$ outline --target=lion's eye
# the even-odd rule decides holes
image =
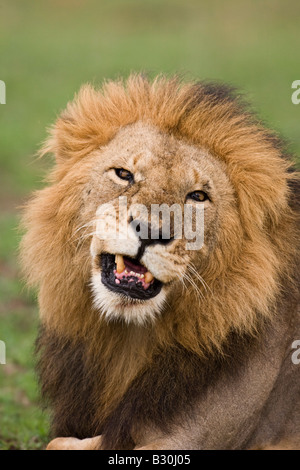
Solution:
[[[191,199],[197,202],[203,202],[209,199],[208,195],[204,191],[198,190],[200,191],[195,191],[190,193],[187,195],[187,199]]]
[[[123,180],[126,180],[130,182],[133,182],[134,178],[133,174],[128,170],[121,168],[115,168],[115,172],[118,177]]]

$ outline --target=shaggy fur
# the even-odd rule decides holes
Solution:
[[[127,82],[107,82],[100,92],[88,85],[81,88],[77,97],[60,116],[41,152],[55,154],[56,164],[49,177],[49,186],[35,194],[28,204],[24,216],[25,235],[22,244],[22,260],[29,284],[38,287],[42,328],[38,341],[38,367],[43,395],[53,410],[53,435],[85,438],[103,434],[102,448],[132,448],[145,442],[149,430],[158,430],[156,435],[171,435],[179,422],[192,419],[197,403],[225,378],[234,385],[269,334],[294,321],[296,300],[295,273],[298,237],[294,202],[296,179],[278,138],[260,125],[228,88],[214,84],[200,83],[182,84],[179,80],[160,77],[152,82],[141,76],[132,75]],[[151,142],[153,153],[166,149],[161,157],[161,166],[154,169],[155,193],[174,195],[181,184],[182,171],[175,172],[172,182],[162,168],[176,168],[177,154],[184,155],[184,166],[189,167],[193,153],[202,152],[201,157],[224,182],[222,192],[215,192],[218,206],[208,232],[208,240],[202,254],[192,254],[196,272],[191,274],[193,285],[182,291],[180,281],[173,279],[166,294],[167,302],[154,320],[140,324],[119,321],[109,322],[95,307],[91,285],[91,269],[96,269],[91,260],[90,249],[93,233],[89,232],[78,240],[80,228],[92,222],[97,206],[122,194],[123,189],[112,194],[111,187],[101,183],[95,171],[102,154],[107,168],[110,149],[125,149],[133,139]],[[216,447],[239,448],[278,440],[286,430],[284,419],[281,427],[256,439],[254,426],[244,425],[250,431],[241,442],[222,443],[197,440],[196,448]],[[189,262],[179,245],[166,255],[184,270]],[[283,341],[286,352],[299,330],[295,327]],[[142,202],[152,203],[153,192],[141,192]],[[176,202],[176,198],[158,201],[170,203]],[[288,353],[277,352],[278,359]],[[183,438],[178,447],[187,445]],[[205,280],[204,287],[197,273]],[[281,309],[290,313],[281,316]]]

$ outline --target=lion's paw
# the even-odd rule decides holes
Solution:
[[[100,449],[101,445],[101,435],[93,438],[79,439],[70,437],[68,438],[58,438],[54,439],[47,445],[46,450],[93,450]]]

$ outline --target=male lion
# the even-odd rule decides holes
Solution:
[[[38,286],[41,324],[37,345],[38,369],[42,394],[52,411],[52,440],[48,449],[242,449],[280,447],[280,441],[298,446],[300,429],[300,367],[292,361],[292,344],[300,338],[300,321],[297,312],[297,278],[296,177],[277,137],[263,127],[227,87],[209,83],[182,83],[176,78],[159,77],[152,82],[140,75],[131,75],[127,82],[107,82],[101,92],[85,85],[58,119],[41,153],[53,153],[57,159],[47,187],[36,193],[27,205],[23,221],[27,230],[22,243],[22,259],[29,284]],[[169,236],[163,236],[164,225],[162,217],[150,221],[131,207],[151,209],[154,204],[192,209],[191,227],[195,232],[197,207],[204,211],[204,241],[199,249],[186,248],[191,238],[175,236],[176,216],[170,212]],[[127,217],[121,221],[120,199],[128,205]],[[109,235],[117,225],[116,236],[101,236],[100,221]],[[100,212],[106,203],[111,210]]]

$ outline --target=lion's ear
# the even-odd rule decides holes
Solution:
[[[53,154],[58,165],[68,165],[69,160],[76,161],[84,157],[109,139],[111,131],[110,126],[106,125],[107,119],[105,97],[100,91],[96,91],[91,85],[87,84],[82,86],[73,101],[69,102],[66,108],[60,115],[55,123],[49,130],[49,136],[46,140],[39,153],[40,157],[46,154]]]

